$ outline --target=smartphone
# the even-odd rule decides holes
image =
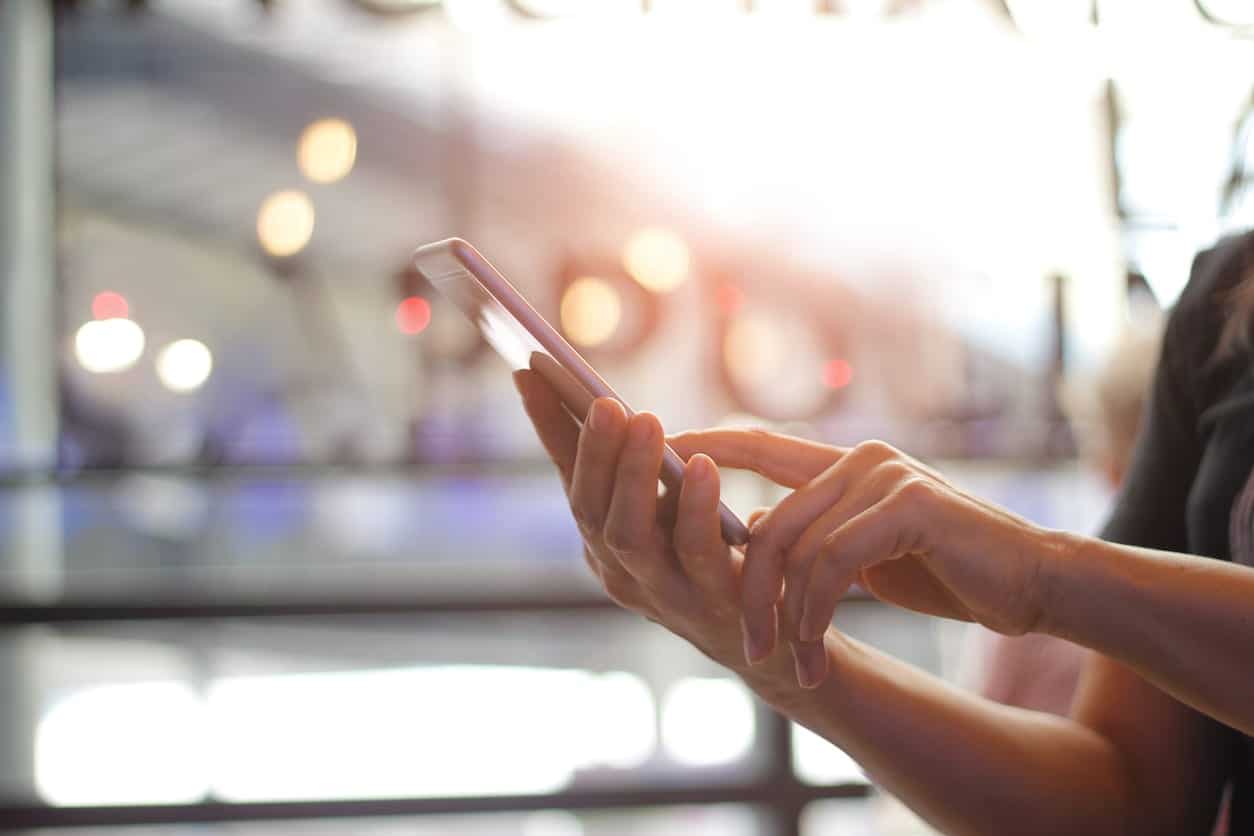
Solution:
[[[579,354],[473,246],[461,239],[452,238],[419,247],[412,257],[413,266],[427,281],[465,313],[478,328],[487,342],[515,369],[530,369],[542,375],[561,397],[568,412],[581,426],[593,401],[599,397],[610,397],[622,404],[629,416],[633,411]],[[750,539],[747,527],[726,505],[719,503],[721,535],[730,546],[742,545]],[[684,461],[667,445],[663,452],[660,480],[669,491],[678,491],[682,482]]]

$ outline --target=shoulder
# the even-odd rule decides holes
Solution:
[[[1172,368],[1189,386],[1199,406],[1205,406],[1213,394],[1216,377],[1224,377],[1223,369],[1215,367],[1213,360],[1226,315],[1226,299],[1254,263],[1254,231],[1221,239],[1213,246],[1197,254],[1193,260],[1188,283],[1169,315],[1164,336],[1162,362]]]
[[[1209,248],[1198,253],[1193,259],[1189,280],[1178,301],[1172,309],[1167,326],[1177,331],[1183,326],[1209,325],[1219,326],[1224,318],[1224,298],[1240,281],[1254,253],[1254,230],[1242,234],[1225,237]],[[1207,333],[1195,336],[1210,336],[1213,342],[1215,335]]]

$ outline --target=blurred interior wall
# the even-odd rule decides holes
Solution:
[[[57,427],[53,246],[53,28],[51,3],[40,0],[0,0],[0,301],[0,450],[9,473],[48,468],[55,464]],[[51,484],[17,488],[9,483],[0,498],[0,513],[6,514],[6,542],[0,552],[0,567],[10,585],[43,598],[55,591],[60,559],[58,498]],[[19,635],[0,631],[0,780],[5,794],[31,795],[34,768],[32,667]]]

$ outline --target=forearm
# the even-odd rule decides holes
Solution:
[[[1038,629],[1092,648],[1122,662],[1177,699],[1230,726],[1254,736],[1254,569],[1216,560],[1124,546],[1077,535],[1055,534],[1042,563],[1042,619]]]
[[[749,685],[778,710],[837,744],[858,761],[877,782],[947,834],[1135,832],[1125,774],[1114,746],[1094,731],[1069,720],[993,704],[856,641],[829,632],[826,646],[833,673],[820,688],[810,691],[796,686],[787,651],[778,652],[761,666],[741,672]]]

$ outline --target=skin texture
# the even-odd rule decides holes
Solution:
[[[1254,732],[1254,683],[1248,652],[1254,641],[1254,571],[1223,563],[1124,547],[1042,529],[951,486],[938,474],[880,442],[845,450],[750,430],[691,433],[670,440],[688,463],[680,495],[658,500],[657,481],[663,438],[657,419],[644,413],[628,420],[619,404],[597,400],[581,431],[542,379],[525,370],[514,376],[527,411],[559,472],[586,545],[587,562],[614,601],[668,628],[737,674],[767,703],[845,749],[886,789],[946,833],[1200,834],[1209,832],[1227,770],[1230,735],[1219,722]],[[841,595],[855,579],[885,601],[936,615],[977,620],[1003,633],[1048,632],[1096,649],[1070,719],[998,705],[963,691],[834,631],[829,621]],[[754,470],[795,490],[780,504],[757,517],[746,554],[728,548],[719,537],[717,464]]]

